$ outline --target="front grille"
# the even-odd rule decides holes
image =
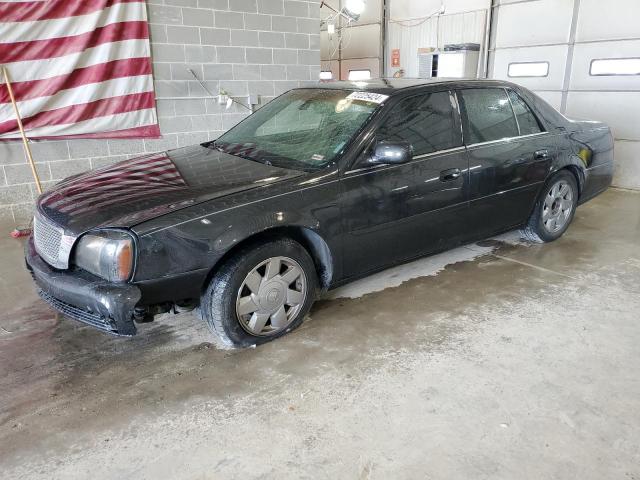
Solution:
[[[59,269],[64,269],[68,268],[69,255],[75,238],[64,234],[64,230],[60,227],[47,220],[38,213],[34,216],[33,223],[33,231],[34,245],[37,252],[44,260],[52,266]]]
[[[98,314],[87,311],[64,302],[52,296],[43,290],[39,290],[38,295],[45,301],[65,316],[106,332],[113,333],[117,333],[116,329],[111,324],[108,319]]]
[[[61,228],[53,226],[36,215],[33,220],[34,236],[34,245],[39,255],[49,263],[53,265],[59,261],[58,259],[63,232]]]

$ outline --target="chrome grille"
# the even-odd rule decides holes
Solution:
[[[35,248],[38,254],[48,263],[55,268],[64,269],[68,268],[69,255],[75,238],[64,234],[64,230],[43,218],[40,214],[35,214],[33,222],[33,234]]]

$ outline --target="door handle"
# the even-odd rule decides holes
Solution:
[[[544,150],[539,150],[535,152],[534,153],[534,158],[535,160],[546,159],[549,157],[549,153],[547,149],[542,149]]]
[[[448,169],[440,172],[440,180],[444,182],[454,180],[460,177],[462,171],[458,168],[451,168],[453,169]]]

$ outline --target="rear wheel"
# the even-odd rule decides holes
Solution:
[[[576,180],[573,174],[565,170],[553,176],[546,184],[530,218],[523,232],[525,237],[531,241],[546,242],[554,241],[564,234],[572,220],[576,209],[578,197],[578,189]]]
[[[291,239],[282,239],[244,248],[224,264],[215,275],[202,298],[200,309],[203,317],[212,331],[227,345],[244,346],[262,343],[283,335],[300,325],[315,299],[317,284],[317,276],[312,259],[301,245]]]

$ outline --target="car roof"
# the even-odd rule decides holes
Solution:
[[[475,86],[494,86],[498,85],[503,86],[512,85],[508,82],[498,80],[463,78],[435,78],[431,79],[415,78],[378,78],[360,81],[331,81],[319,82],[311,86],[306,86],[303,88],[339,89],[343,90],[364,91],[369,91],[388,95],[392,95],[406,89],[420,87],[424,87],[436,85],[447,84],[457,88]]]

